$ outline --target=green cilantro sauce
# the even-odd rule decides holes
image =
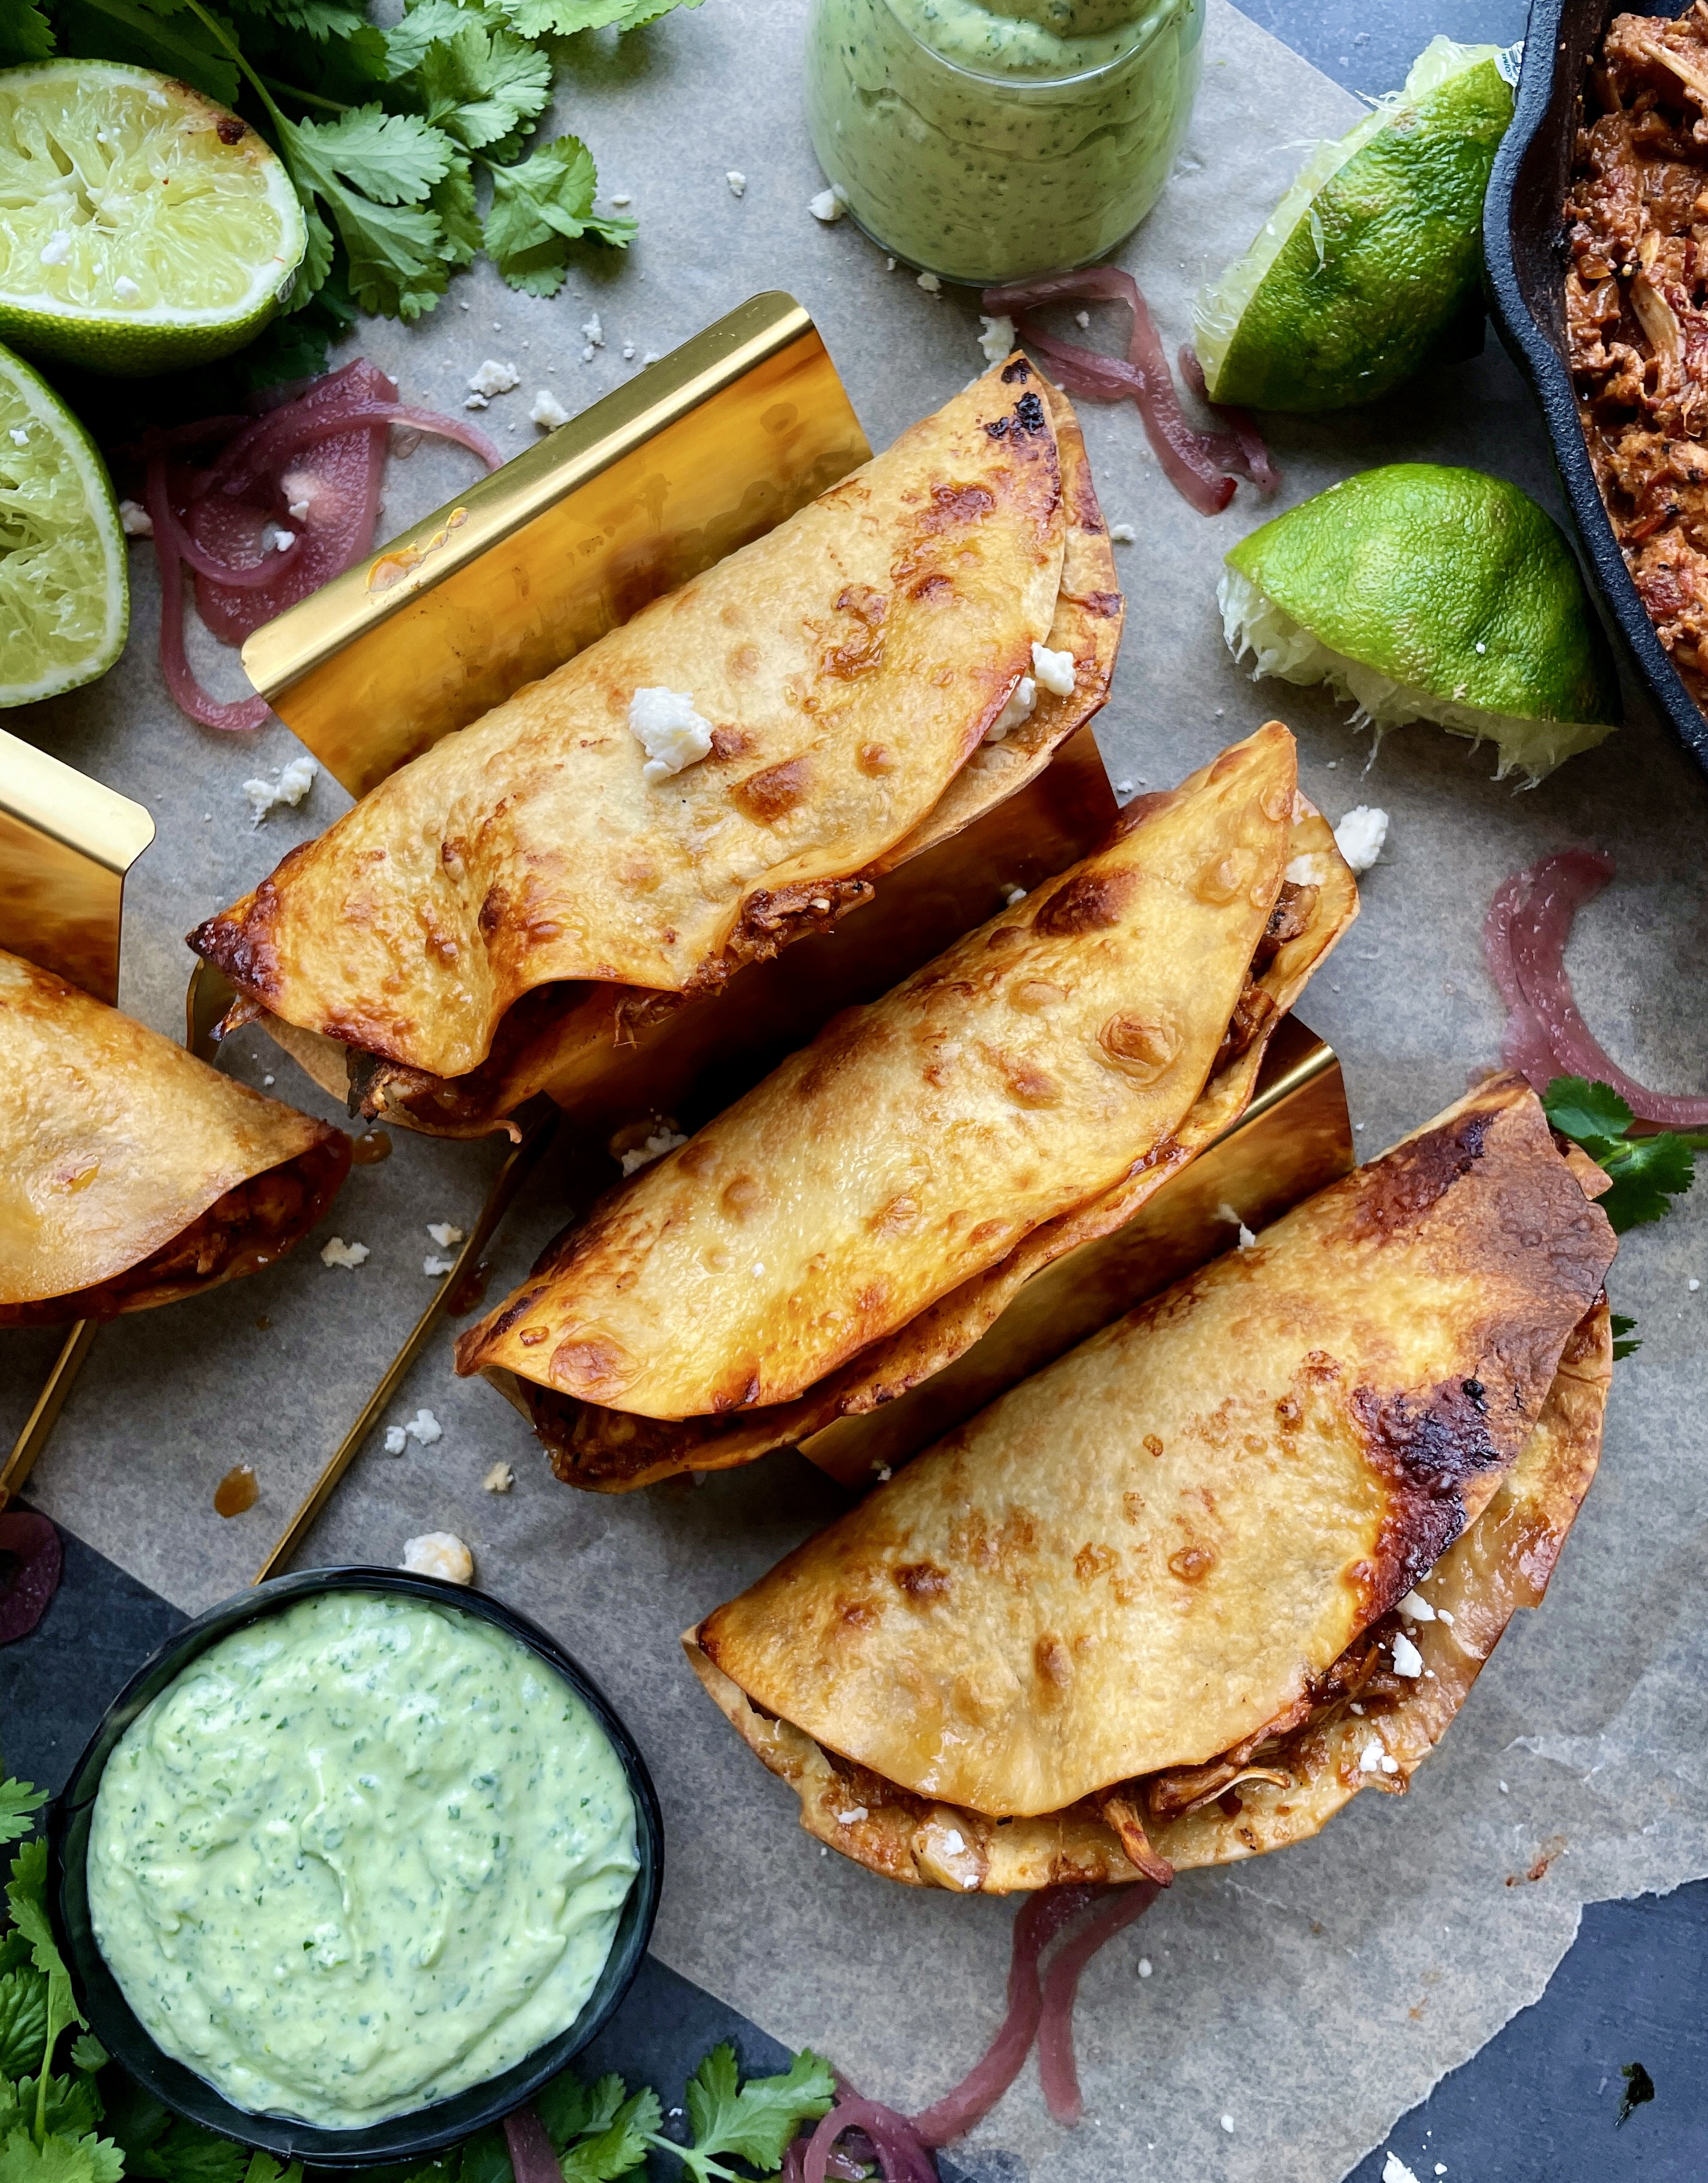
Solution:
[[[509,2068],[572,2023],[598,1979],[637,1865],[634,1806],[617,1753],[578,1696],[534,1653],[485,1620],[407,1596],[336,1592],[307,1599],[219,1641],[191,1664],[127,1730],[105,1768],[93,1815],[86,1872],[96,1940],[133,2011],[158,2043],[237,2105],[334,2128],[358,2128],[449,2097]]]
[[[807,124],[821,166],[868,232],[901,258],[957,281],[984,284],[1081,266],[1108,253],[1149,213],[1167,182],[1199,82],[1206,0],[815,0],[807,37]]]

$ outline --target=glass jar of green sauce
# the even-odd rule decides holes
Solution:
[[[1200,80],[1206,0],[812,0],[806,74],[808,127],[821,167],[862,228],[897,258],[957,281],[983,286],[1083,265],[1107,253],[1146,215],[1161,194],[1184,134]]]

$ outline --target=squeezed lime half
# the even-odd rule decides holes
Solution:
[[[0,707],[13,707],[61,693],[93,680],[112,666],[123,648],[128,627],[129,602],[125,541],[110,483],[94,444],[70,412],[35,371],[8,351],[0,347]]]
[[[98,372],[134,375],[178,369],[229,354],[256,336],[287,294],[307,244],[303,213],[283,163],[247,124],[186,85],[143,68],[105,62],[62,59],[0,72],[0,340]]]
[[[1356,475],[1259,528],[1228,552],[1218,594],[1228,643],[1236,658],[1255,653],[1254,672],[1301,685],[1323,682],[1358,708],[1354,721],[1377,732],[1419,719],[1498,747],[1497,777],[1516,770],[1533,782],[1611,734],[1621,718],[1616,670],[1569,544],[1547,513],[1511,483],[1467,469],[1407,463]]]
[[[1512,97],[1496,47],[1465,47],[1438,36],[1413,65],[1404,89],[1337,142],[1319,143],[1246,254],[1200,292],[1195,308],[1195,342],[1210,396],[1217,401],[1262,408],[1312,413],[1375,401],[1413,375],[1469,314],[1480,325],[1481,213],[1494,153],[1512,114]]]

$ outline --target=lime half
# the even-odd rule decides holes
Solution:
[[[69,691],[99,676],[115,662],[125,644],[130,612],[125,542],[110,483],[95,447],[75,419],[35,371],[0,347],[0,707],[12,707]]]
[[[1265,525],[1231,549],[1218,593],[1228,643],[1236,658],[1256,654],[1255,672],[1300,685],[1323,682],[1358,708],[1354,725],[1384,730],[1420,719],[1498,747],[1497,778],[1516,769],[1536,782],[1572,755],[1600,743],[1618,723],[1621,706],[1614,664],[1569,545],[1547,514],[1511,483],[1467,469],[1399,464],[1357,475]]]
[[[1337,142],[1320,143],[1247,253],[1197,297],[1194,338],[1210,396],[1217,401],[1277,410],[1313,412],[1375,401],[1414,375],[1469,309],[1480,325],[1480,216],[1494,153],[1512,114],[1512,96],[1494,47],[1462,47],[1438,36],[1411,69],[1405,88]]]
[[[0,72],[0,339],[98,371],[129,375],[163,372],[226,355],[254,338],[288,292],[307,244],[303,214],[284,164],[249,125],[186,85],[139,66],[64,59]]]

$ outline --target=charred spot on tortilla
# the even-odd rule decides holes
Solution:
[[[1484,1145],[1495,1119],[1494,1113],[1472,1111],[1460,1115],[1444,1127],[1426,1131],[1394,1148],[1374,1164],[1372,1190],[1360,1199],[1350,1233],[1356,1241],[1404,1233],[1483,1156]]]
[[[1024,383],[1031,375],[1031,367],[1027,358],[1017,353],[1002,368],[1001,375],[1003,381],[1008,384]]]
[[[769,826],[790,814],[807,799],[812,782],[812,762],[804,753],[760,770],[729,788],[729,797],[751,817]]]
[[[1140,884],[1139,875],[1130,869],[1103,873],[1081,872],[1052,893],[1034,915],[1034,930],[1053,937],[1069,939],[1091,930],[1115,926],[1121,921],[1123,912]]]

